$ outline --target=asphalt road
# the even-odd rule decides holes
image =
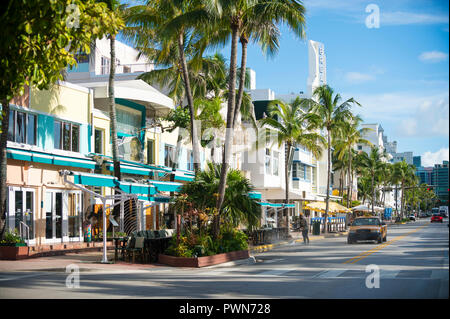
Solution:
[[[125,271],[81,271],[79,278],[79,288],[67,288],[66,281],[68,274],[63,271],[54,271],[0,272],[0,298],[136,298],[218,298],[235,299],[258,298],[313,298],[317,299],[342,298],[356,299],[363,298],[421,298],[425,299],[448,298],[449,280],[449,232],[447,219],[443,224],[430,224],[428,219],[402,225],[393,225],[388,228],[388,241],[382,244],[364,243],[348,245],[345,237],[331,238],[312,242],[306,246],[300,243],[295,243],[279,247],[267,252],[254,255],[256,262],[245,261],[236,265],[219,266],[197,269],[162,267]]]

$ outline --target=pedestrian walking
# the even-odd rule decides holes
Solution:
[[[308,235],[309,231],[309,227],[307,219],[302,215],[300,215],[300,229],[301,229],[304,242],[304,244],[309,244],[309,237]]]

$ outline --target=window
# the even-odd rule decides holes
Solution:
[[[266,148],[265,164],[266,174],[270,174],[269,175],[272,173],[271,170],[271,158],[270,149]]]
[[[78,64],[83,63],[88,63],[89,61],[89,55],[85,53],[76,53],[75,56],[75,58]]]
[[[131,73],[131,67],[127,66],[124,65],[123,68],[123,73]]]
[[[105,57],[101,57],[101,74],[109,74],[110,68],[110,59]]]
[[[94,152],[98,154],[104,154],[104,131],[101,129],[95,129],[95,141]]]
[[[167,167],[173,167],[175,156],[175,148],[171,145],[165,145],[164,154],[164,165]]]
[[[274,176],[278,176],[279,174],[279,152],[275,151],[273,151],[273,174]]]
[[[60,149],[75,152],[79,152],[79,125],[74,124],[55,120],[54,123],[54,146],[56,149]]]
[[[293,163],[292,170],[292,176],[293,178],[297,178],[297,163]]]
[[[154,140],[149,140],[151,139],[147,140],[147,163],[150,164],[155,164],[154,151]]]
[[[36,115],[28,113],[18,111],[14,110],[10,110],[9,124],[8,133],[8,140],[14,142],[33,145],[36,145]]]
[[[193,158],[193,152],[191,150],[187,150],[187,170],[194,171]]]

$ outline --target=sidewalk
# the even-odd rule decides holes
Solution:
[[[65,272],[67,265],[78,265],[80,272],[93,271],[91,272],[140,271],[155,269],[171,269],[171,267],[157,263],[147,264],[135,264],[119,261],[115,263],[107,264],[101,263],[103,253],[100,251],[83,251],[76,253],[66,253],[65,255],[37,257],[19,260],[0,260],[0,272],[18,272],[37,271],[60,272]],[[294,242],[303,242],[302,236],[300,232],[291,232],[291,239],[271,244],[258,246],[249,247],[250,254],[261,253],[281,246],[290,244]],[[348,232],[341,232],[315,236],[309,236],[310,240],[313,241],[329,238],[346,236]],[[241,260],[212,266],[207,268],[222,266],[229,266],[247,262],[249,260]],[[108,250],[107,258],[110,262],[114,260],[114,250]]]

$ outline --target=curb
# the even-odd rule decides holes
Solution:
[[[250,249],[250,253],[258,253],[265,252],[280,246],[291,244],[295,242],[303,242],[303,238],[298,238],[300,239],[296,239],[289,241],[285,241],[277,243],[264,245],[257,246]],[[315,236],[310,238],[310,241],[320,240],[323,239],[330,238],[347,236],[348,232],[346,232],[348,231],[336,234],[331,234]]]

